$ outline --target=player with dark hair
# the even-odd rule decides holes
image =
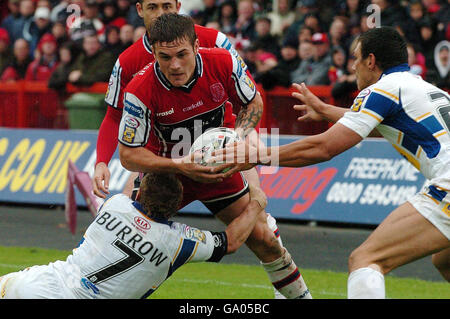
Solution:
[[[224,179],[219,167],[214,169],[191,162],[188,152],[195,138],[210,128],[225,126],[233,128],[233,124],[226,121],[232,111],[230,102],[253,114],[241,119],[235,131],[250,129],[254,120],[258,121],[263,106],[261,98],[252,79],[244,71],[236,57],[226,50],[220,48],[210,49],[200,47],[191,17],[174,14],[164,14],[153,23],[149,31],[152,47],[156,60],[137,73],[125,90],[124,109],[119,131],[119,153],[122,164],[126,169],[145,173],[155,171],[176,173],[182,182],[184,189],[182,208],[194,200],[199,200],[219,219],[229,225],[245,208],[249,201],[247,180],[239,173]],[[266,214],[262,212],[246,244],[262,262],[265,269],[277,290],[287,298],[312,298],[302,277],[290,255],[280,244],[272,231],[268,228]]]
[[[300,92],[292,94],[305,104],[295,106],[296,110],[306,112],[298,120],[327,120],[336,123],[326,132],[275,148],[266,148],[257,145],[241,144],[216,153],[216,160],[222,161],[226,157],[232,167],[225,175],[250,168],[258,164],[270,165],[274,159],[279,166],[301,167],[329,160],[359,143],[375,129],[385,137],[394,147],[401,154],[425,176],[427,181],[422,190],[392,212],[376,229],[363,244],[353,251],[349,259],[348,298],[385,298],[384,275],[398,267],[433,253],[433,262],[445,278],[450,281],[450,116],[450,97],[447,93],[408,71],[406,42],[394,28],[383,27],[370,30],[360,36],[354,51],[356,59],[353,67],[356,73],[358,88],[360,92],[350,110],[326,104],[310,92],[304,84],[294,84]],[[245,156],[235,155],[236,147],[249,150]],[[258,157],[257,163],[250,163],[249,159]],[[278,153],[277,159],[271,156]]]
[[[180,223],[169,221],[176,213],[182,198],[182,186],[176,175],[161,173],[149,173],[143,178],[140,189],[140,201],[133,201],[123,193],[110,197],[99,210],[97,217],[88,228],[80,244],[65,261],[56,261],[46,265],[32,267],[0,277],[0,299],[126,299],[147,298],[180,267],[189,262],[219,262],[225,254],[233,253],[245,242],[259,214],[266,205],[265,194],[259,189],[250,189],[252,199],[246,210],[222,232],[203,231]]]

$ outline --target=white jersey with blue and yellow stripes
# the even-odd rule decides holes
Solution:
[[[148,218],[139,203],[133,201],[123,194],[119,194],[112,197],[101,207],[95,220],[88,228],[81,243],[65,261],[59,261],[49,265],[59,280],[61,287],[64,291],[65,298],[119,298],[144,298],[148,296],[162,284],[177,268],[189,262],[204,261],[217,261],[217,249],[219,245],[220,237],[208,231],[203,231],[178,223],[165,220],[156,220]]]
[[[425,81],[420,77],[409,73],[409,68],[407,64],[402,64],[385,71],[376,83],[361,91],[355,99],[350,111],[345,114],[338,122],[353,130],[365,139],[375,127],[394,147],[403,156],[413,165],[428,179],[429,183],[445,191],[450,189],[450,97],[446,92]]]

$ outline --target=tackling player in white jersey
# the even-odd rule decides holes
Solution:
[[[349,259],[348,298],[385,298],[384,275],[398,267],[433,253],[433,262],[446,280],[450,281],[450,98],[448,93],[426,82],[419,77],[408,72],[406,43],[396,30],[387,26],[369,30],[358,38],[354,51],[356,59],[354,65],[359,93],[351,109],[338,107],[326,104],[310,92],[303,83],[293,85],[300,91],[292,95],[304,103],[293,108],[305,112],[298,120],[328,120],[336,123],[326,132],[275,148],[266,148],[257,145],[238,145],[223,151],[217,151],[215,160],[222,161],[225,153],[229,154],[226,159],[233,162],[227,174],[232,174],[238,170],[244,170],[259,164],[299,167],[326,161],[354,146],[376,129],[413,165],[427,178],[427,183],[421,191],[391,213],[378,227],[363,244],[353,251]],[[243,156],[241,151],[244,146],[251,150]],[[278,158],[273,158],[271,154],[278,154]],[[257,159],[255,164],[248,159]]]
[[[258,216],[267,204],[265,194],[258,189],[250,189],[252,200],[245,211],[228,226],[224,232],[203,231],[183,224],[168,221],[176,212],[182,197],[182,184],[173,174],[151,173],[145,176],[141,184],[139,202],[133,201],[124,194],[115,195],[105,202],[99,210],[95,219],[88,228],[80,244],[65,261],[58,261],[42,266],[36,266],[0,277],[0,299],[128,299],[145,298],[149,296],[177,269],[186,263],[203,261],[218,262],[226,254],[235,252],[247,239],[254,226]]]

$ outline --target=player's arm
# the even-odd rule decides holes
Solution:
[[[108,165],[117,147],[117,136],[122,115],[122,110],[111,107],[108,107],[107,111],[99,129],[96,148],[97,158],[95,166],[94,175],[92,181],[94,194],[105,199],[105,194],[109,194],[108,187],[109,189],[110,172],[108,168]]]
[[[261,118],[263,111],[263,101],[258,91],[255,97],[248,105],[242,106],[237,116],[235,124],[235,130],[240,136],[245,137],[251,133],[253,129],[257,126]]]

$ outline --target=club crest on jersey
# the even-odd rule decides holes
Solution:
[[[225,96],[225,92],[224,88],[221,83],[215,83],[210,86],[210,90],[212,95],[212,98],[214,102],[221,102]]]

